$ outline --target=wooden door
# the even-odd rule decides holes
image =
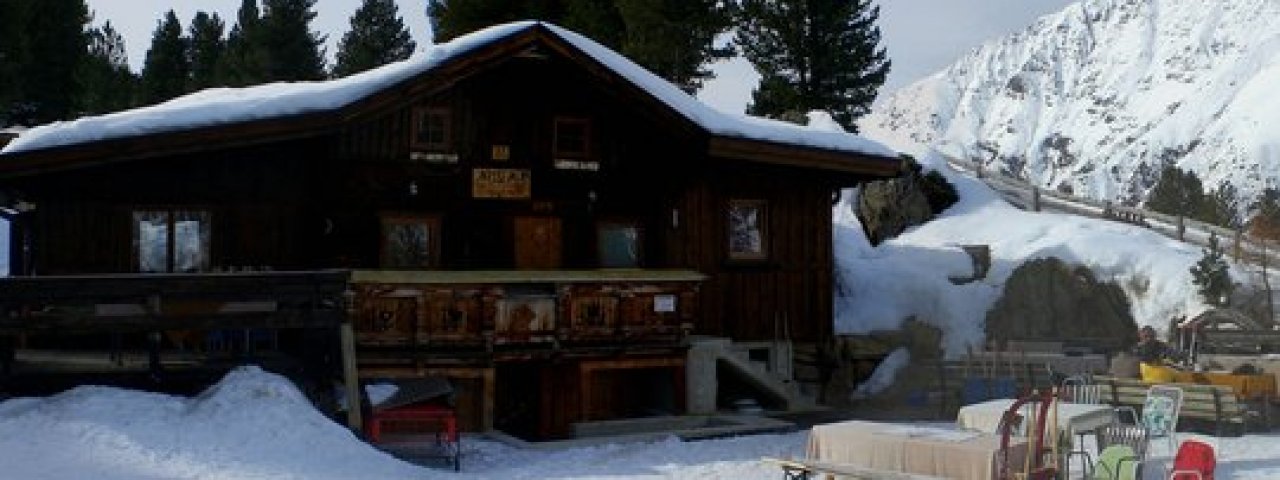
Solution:
[[[554,217],[515,217],[514,222],[514,240],[515,248],[514,253],[515,265],[516,269],[556,269],[561,267],[562,234],[561,219]]]

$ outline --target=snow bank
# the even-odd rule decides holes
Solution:
[[[360,441],[348,430],[317,412],[289,380],[254,367],[240,367],[194,399],[96,386],[82,386],[48,398],[24,398],[0,402],[0,470],[5,478],[40,479],[94,478],[99,479],[397,479],[422,477],[422,469],[390,457]]]
[[[1053,257],[1092,268],[1100,280],[1116,281],[1128,294],[1136,323],[1164,330],[1172,316],[1192,316],[1206,308],[1195,291],[1188,268],[1202,255],[1199,248],[1177,242],[1143,228],[1120,223],[1061,214],[1021,211],[1007,204],[978,180],[952,171],[933,155],[921,160],[927,169],[939,169],[957,189],[961,200],[936,219],[873,248],[869,244],[850,205],[856,195],[849,193],[834,209],[835,224],[834,239],[837,266],[836,331],[840,333],[864,333],[874,330],[899,328],[903,320],[911,316],[943,330],[943,347],[951,356],[964,352],[967,345],[982,345],[984,317],[1002,291],[1005,282],[1014,269],[1030,259]],[[971,260],[958,246],[966,244],[985,244],[991,247],[992,263],[987,279],[964,285],[952,285],[946,276],[971,273]],[[1233,271],[1239,275],[1241,269],[1233,264]]]

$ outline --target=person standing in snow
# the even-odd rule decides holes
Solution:
[[[1159,365],[1168,362],[1180,362],[1185,360],[1185,355],[1170,346],[1157,338],[1154,328],[1150,326],[1143,326],[1138,333],[1139,340],[1130,351],[1140,362],[1155,365]]]

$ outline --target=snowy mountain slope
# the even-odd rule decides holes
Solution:
[[[1046,188],[1054,188],[1093,198],[1134,202],[1144,198],[1164,160],[1197,172],[1208,188],[1229,180],[1250,200],[1264,187],[1280,185],[1280,133],[1273,128],[1280,123],[1280,97],[1273,90],[1280,82],[1280,3],[1275,0],[1085,0],[1040,19],[1024,31],[988,43],[964,56],[945,70],[892,94],[859,123],[862,134],[916,154],[931,146],[952,155],[986,163]]]

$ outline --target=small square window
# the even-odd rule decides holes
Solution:
[[[768,258],[768,214],[767,203],[763,200],[749,200],[735,199],[729,201],[727,212],[727,225],[728,259],[733,260],[764,260]]]
[[[606,268],[633,268],[640,267],[643,261],[643,229],[635,222],[600,222],[597,227],[597,250],[599,266]]]
[[[440,238],[439,218],[433,216],[401,215],[383,215],[381,220],[382,226],[382,240],[380,264],[382,268],[397,269],[424,269],[437,267]]]
[[[449,109],[440,107],[420,107],[413,110],[413,120],[412,145],[413,149],[440,152],[452,150],[451,113]]]
[[[554,124],[553,155],[555,159],[583,159],[589,157],[590,145],[590,121],[584,118],[557,117]]]

